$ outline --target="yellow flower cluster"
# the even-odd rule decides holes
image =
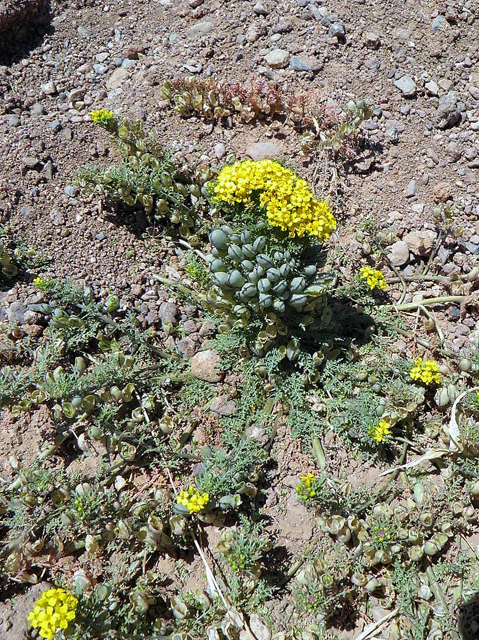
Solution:
[[[209,503],[209,496],[207,492],[202,494],[196,490],[191,484],[188,489],[189,490],[184,490],[179,493],[177,497],[177,503],[187,507],[190,513],[198,512],[204,509],[204,507]]]
[[[379,443],[386,441],[391,432],[391,427],[390,423],[386,420],[382,419],[378,424],[369,428],[368,432],[371,437],[375,441]]]
[[[336,228],[336,222],[326,201],[317,201],[306,181],[300,178],[292,171],[283,167],[277,162],[265,159],[258,161],[246,160],[223,168],[219,174],[214,189],[214,197],[216,201],[233,204],[250,202],[253,194],[260,193],[260,204],[265,208],[268,221],[270,225],[279,227],[288,233],[290,237],[308,235],[315,236],[321,241],[329,237]]]
[[[107,125],[110,121],[114,119],[114,115],[112,111],[104,109],[96,110],[89,113],[90,116],[94,124],[98,124]]]
[[[387,290],[388,286],[385,280],[384,274],[379,270],[374,269],[368,266],[361,268],[361,279],[365,280],[372,291],[376,286],[382,290]]]
[[[415,360],[415,365],[410,372],[410,377],[414,380],[419,380],[428,386],[433,383],[438,384],[441,382],[442,377],[437,363],[432,360],[426,360],[424,363],[421,357]]]
[[[308,474],[304,476],[300,476],[300,482],[297,486],[295,490],[297,494],[301,499],[306,500],[309,498],[312,498],[316,496],[316,491],[313,485],[315,484],[316,478],[312,473],[308,473]]]
[[[78,601],[73,595],[60,588],[51,588],[44,592],[36,602],[34,607],[27,619],[32,627],[40,629],[39,633],[40,637],[49,640],[53,640],[57,630],[66,630],[70,622],[75,618],[75,613]]]

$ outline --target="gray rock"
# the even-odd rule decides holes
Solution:
[[[402,121],[391,119],[389,119],[385,121],[385,128],[386,130],[391,129],[395,129],[397,132],[402,133],[405,129],[405,125]]]
[[[92,65],[95,72],[97,75],[101,75],[105,74],[108,70],[108,66],[104,64],[96,63]]]
[[[314,71],[320,70],[320,66],[318,65],[311,66],[311,65],[306,59],[298,57],[292,57],[290,60],[290,66],[293,70],[298,71]]]
[[[59,121],[55,119],[55,120],[52,121],[48,123],[48,127],[55,133],[58,133],[62,128],[62,126]]]
[[[412,97],[416,95],[417,88],[415,83],[413,79],[408,75],[404,75],[393,83],[396,88],[400,89],[405,97]]]
[[[50,212],[50,218],[55,226],[62,226],[65,224],[65,220],[64,216],[61,211],[55,210],[54,210]]]
[[[309,14],[310,17],[317,21],[321,21],[322,19],[325,15],[326,9],[322,7],[320,8],[311,3],[307,7]]]
[[[48,82],[41,85],[41,89],[46,95],[50,95],[52,96],[57,94],[57,89],[55,84],[53,80],[48,81]]]
[[[338,39],[339,40],[344,40],[346,35],[346,31],[345,27],[342,23],[338,22],[334,22],[330,24],[329,29],[329,33],[330,37],[334,37]]]
[[[82,37],[90,37],[93,35],[93,31],[92,30],[88,28],[83,26],[79,26],[77,29],[77,33]]]
[[[433,247],[436,237],[435,232],[430,230],[421,230],[419,231],[413,231],[404,236],[403,241],[407,243],[409,249],[416,257],[424,257],[429,256]]]
[[[45,112],[45,108],[43,104],[36,102],[38,103],[33,104],[31,108],[31,113],[34,115],[39,116],[44,114]]]
[[[263,24],[255,22],[251,24],[247,30],[245,37],[247,42],[254,43],[259,39],[267,34],[267,27]]]
[[[214,399],[210,405],[209,409],[218,416],[225,416],[223,417],[231,416],[235,414],[237,409],[235,402],[227,395],[223,395]]]
[[[390,246],[387,250],[387,254],[390,260],[395,267],[400,267],[408,263],[410,258],[409,248],[407,243],[403,241],[397,241]]]
[[[413,178],[409,183],[406,190],[406,198],[410,198],[417,195],[418,188],[416,182]]]
[[[293,28],[291,22],[286,19],[287,18],[282,17],[279,21],[272,29],[272,30],[274,34],[281,34],[290,32]]]
[[[192,38],[205,36],[213,30],[214,26],[212,22],[208,21],[199,22],[194,25],[187,30],[187,36]]]
[[[272,158],[277,157],[282,154],[283,148],[278,144],[271,142],[257,142],[249,145],[246,150],[246,154],[253,160],[260,160],[264,158]]]
[[[196,354],[198,350],[198,346],[196,342],[191,338],[187,336],[187,337],[181,339],[176,345],[178,352],[188,359],[192,357]]]
[[[219,143],[215,145],[214,149],[214,153],[217,159],[220,160],[226,155],[226,149],[224,144],[223,143]]]
[[[440,98],[436,114],[436,126],[440,129],[447,129],[455,126],[461,121],[461,113],[458,107],[458,96],[456,91],[451,90],[444,96]]]
[[[379,34],[373,31],[367,31],[365,35],[365,43],[367,47],[373,49],[377,49],[380,45],[380,38]]]
[[[9,126],[13,128],[16,127],[18,127],[20,124],[20,119],[18,116],[14,115],[11,116],[10,115],[7,121]]]
[[[438,96],[439,87],[435,81],[431,80],[425,84],[425,88],[429,94],[434,96]]]
[[[170,302],[162,302],[159,308],[159,316],[163,324],[167,323],[171,325],[176,324],[176,321],[178,313],[178,309],[174,303]]]
[[[78,187],[71,185],[69,185],[64,188],[65,195],[66,194],[70,196],[71,197],[75,197],[77,194],[78,196],[79,191]]]
[[[109,91],[121,88],[129,74],[129,70],[121,67],[115,70],[106,82],[106,86]]]
[[[25,324],[25,314],[27,310],[23,303],[19,301],[15,301],[10,304],[7,310],[7,317],[9,322],[21,325]]]
[[[193,376],[211,383],[220,382],[223,378],[224,374],[222,371],[218,371],[217,369],[221,363],[221,358],[219,354],[213,350],[209,349],[207,350],[198,352],[193,356],[191,366],[191,372]]]
[[[441,29],[443,29],[448,26],[448,22],[444,16],[440,14],[433,19],[432,24],[432,28],[431,26],[432,33],[435,33]]]
[[[290,54],[288,51],[281,49],[274,49],[265,56],[265,60],[270,67],[275,69],[279,69],[287,67],[290,59]]]
[[[266,16],[270,13],[269,12],[262,3],[259,2],[255,4],[253,8],[253,12],[258,15]]]

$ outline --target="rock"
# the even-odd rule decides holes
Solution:
[[[10,115],[7,121],[9,126],[10,127],[14,128],[19,126],[20,124],[20,119],[18,116],[14,115],[11,116]]]
[[[267,28],[264,24],[260,24],[255,22],[248,27],[246,34],[246,40],[251,43],[256,42],[260,38],[267,34]]]
[[[57,120],[56,119],[48,123],[48,127],[55,133],[58,133],[62,128],[62,127],[61,123]]]
[[[277,157],[283,152],[283,148],[278,144],[271,142],[257,142],[249,145],[246,150],[246,154],[253,160],[260,160],[264,158],[272,158]]]
[[[6,600],[0,604],[0,637],[4,640],[27,640],[31,635],[31,628],[27,618],[34,606],[36,600],[38,600],[41,594],[51,587],[52,585],[46,582],[40,582],[27,590],[25,593],[19,594],[14,598],[14,602]]]
[[[227,395],[223,395],[214,399],[210,405],[209,409],[218,416],[225,416],[223,417],[231,416],[235,414],[237,409],[235,402]]]
[[[224,373],[220,371],[217,371],[217,367],[221,364],[221,358],[219,354],[213,350],[209,349],[204,351],[199,352],[193,356],[191,366],[191,372],[193,376],[211,383],[216,383],[221,381],[224,377]]]
[[[437,96],[438,94],[439,88],[436,82],[434,81],[430,81],[425,84],[425,88],[430,95]]]
[[[395,267],[400,267],[408,263],[410,258],[409,249],[408,244],[403,241],[397,241],[390,246],[387,250],[387,254],[390,260]]]
[[[446,19],[443,15],[440,14],[434,18],[432,22],[432,28],[431,26],[432,33],[435,33],[441,29],[442,29],[449,25]]]
[[[71,185],[67,185],[64,189],[65,194],[71,196],[69,197],[73,197],[77,196],[79,191],[78,187]]]
[[[401,90],[404,97],[412,97],[416,95],[417,88],[415,82],[409,75],[405,75],[398,79],[393,82],[394,86]]]
[[[250,640],[252,636],[258,640],[271,640],[272,636],[272,632],[271,631],[266,624],[265,624],[257,613],[252,613],[249,621],[251,634],[249,631],[243,630],[240,634],[240,640]]]
[[[436,114],[436,126],[440,129],[446,129],[457,125],[461,119],[461,114],[457,107],[458,96],[456,91],[450,90],[444,97],[440,98]]]
[[[416,196],[418,190],[416,182],[413,178],[409,183],[406,190],[406,197],[409,198]]]
[[[262,3],[259,2],[255,4],[253,8],[253,12],[258,15],[267,16],[269,12],[268,11],[264,6]]]
[[[453,163],[459,160],[462,156],[462,150],[458,143],[453,141],[448,144],[446,148],[446,152],[448,156],[449,162]]]
[[[198,346],[196,342],[191,338],[187,336],[187,337],[181,339],[176,345],[178,352],[188,359],[195,355],[198,350]]]
[[[397,131],[398,133],[402,133],[405,129],[405,124],[399,120],[387,119],[384,124],[385,128],[386,131],[393,130]]]
[[[288,65],[290,58],[290,54],[288,51],[281,49],[274,49],[265,56],[265,60],[270,67],[274,69],[279,69],[284,68]]]
[[[430,230],[422,230],[420,231],[412,231],[403,237],[403,241],[407,243],[409,249],[416,257],[424,257],[429,256],[433,247],[436,237],[435,232]]]
[[[334,37],[338,39],[339,40],[344,40],[346,35],[346,31],[345,27],[342,23],[338,22],[334,22],[330,24],[329,31],[329,36],[333,38]]]
[[[292,57],[290,60],[290,68],[296,71],[319,71],[321,68],[321,66],[316,64],[312,64],[304,58],[296,57]]]
[[[215,145],[214,149],[214,153],[217,159],[220,160],[226,155],[226,149],[224,144],[223,143],[219,143]]]
[[[45,112],[45,108],[43,104],[37,102],[33,104],[31,108],[31,112],[33,115],[40,116],[44,114]]]
[[[48,81],[48,82],[41,85],[41,89],[46,95],[50,95],[52,96],[57,94],[57,89],[55,84],[53,80]]]
[[[15,301],[10,304],[7,310],[7,317],[9,322],[14,323],[19,325],[23,325],[25,321],[25,314],[27,310],[23,303],[19,301]]]
[[[162,302],[159,308],[159,317],[162,321],[162,324],[167,324],[172,325],[176,324],[177,316],[179,312],[177,307],[174,303],[170,302]]]
[[[121,88],[129,74],[129,70],[121,67],[115,70],[106,82],[106,88],[110,91]]]
[[[282,17],[279,21],[272,29],[272,30],[274,34],[281,34],[290,32],[293,28],[291,22],[286,19],[287,18]]]
[[[192,38],[205,36],[212,31],[214,27],[213,23],[209,21],[199,22],[194,25],[187,30],[187,36]]]
[[[372,31],[368,31],[365,35],[365,45],[369,48],[373,49],[377,49],[380,45],[380,38],[378,34],[376,32]]]
[[[438,183],[434,185],[433,194],[433,198],[435,203],[445,202],[450,199],[452,195],[452,191],[449,183],[444,181]]]

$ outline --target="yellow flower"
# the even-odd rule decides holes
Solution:
[[[414,380],[419,380],[428,386],[433,383],[440,384],[442,377],[437,363],[432,360],[426,360],[424,363],[421,357],[415,360],[415,366],[410,371],[410,377]]]
[[[379,424],[369,427],[368,432],[369,436],[376,442],[381,443],[387,440],[391,432],[391,427],[390,423],[386,420],[382,419]]]
[[[46,640],[53,640],[57,631],[67,629],[69,622],[75,618],[75,613],[78,601],[73,595],[60,588],[51,588],[44,592],[36,602],[32,611],[27,618],[32,628],[39,628],[39,635]]]
[[[387,290],[388,286],[385,280],[384,274],[379,270],[374,269],[368,266],[361,268],[360,274],[361,279],[365,280],[372,291],[376,286],[382,290]]]
[[[189,485],[188,490],[183,490],[178,494],[177,499],[177,503],[182,505],[186,507],[190,513],[202,511],[209,501],[209,497],[208,493],[201,494],[200,492],[196,491],[193,485]]]
[[[265,159],[258,161],[247,160],[225,167],[219,174],[214,187],[214,200],[232,205],[241,203],[248,204],[258,200],[266,212],[267,219],[270,225],[279,227],[291,237],[309,235],[315,236],[321,241],[327,239],[336,228],[336,222],[330,210],[328,203],[324,201],[317,201],[306,181],[300,178],[292,171],[283,167],[277,162]]]
[[[99,110],[95,110],[89,113],[90,117],[91,117],[94,124],[108,125],[114,118],[114,114],[111,110],[101,109]]]
[[[309,498],[314,498],[317,494],[315,487],[315,483],[317,479],[312,473],[308,473],[308,474],[304,476],[300,476],[300,481],[295,490],[298,496],[303,500],[307,500]]]

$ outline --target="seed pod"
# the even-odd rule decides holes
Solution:
[[[265,269],[268,269],[273,267],[273,263],[272,262],[268,256],[264,254],[260,254],[256,256],[256,260],[259,265]]]
[[[317,269],[316,265],[308,265],[304,270],[304,274],[308,277],[313,277],[311,276],[315,275]]]
[[[251,244],[244,244],[242,247],[242,252],[243,254],[246,258],[251,259],[255,257],[256,253]]]
[[[302,292],[305,288],[307,283],[306,284],[306,279],[302,276],[298,277],[296,277],[291,280],[290,285],[290,290],[294,293],[298,293]]]
[[[350,579],[352,583],[356,586],[362,587],[366,585],[368,579],[365,575],[358,572],[356,572],[351,575]]]
[[[212,245],[219,250],[223,251],[227,250],[228,243],[228,239],[225,233],[222,229],[216,229],[210,233],[209,240]]]
[[[262,252],[266,245],[266,237],[264,236],[260,236],[254,241],[253,246],[253,251],[256,253]]]
[[[290,306],[292,306],[296,311],[301,312],[306,304],[308,299],[306,295],[293,294],[290,299],[289,302]]]
[[[251,242],[251,235],[249,231],[248,230],[244,230],[240,235],[240,240],[242,245],[244,245]]]
[[[253,297],[257,294],[257,288],[255,284],[249,283],[245,283],[239,293],[240,298],[241,297],[242,301],[246,301],[243,299],[249,299]]]
[[[273,303],[273,307],[276,312],[283,314],[285,311],[285,303],[282,301],[278,299],[275,299]]]
[[[214,273],[214,279],[217,284],[222,287],[223,286],[227,285],[228,275],[227,273],[223,272],[216,272],[218,273]]]
[[[380,582],[375,578],[371,578],[364,587],[367,592],[371,594],[376,591],[376,590],[382,586]]]
[[[450,403],[450,399],[447,388],[439,388],[441,389],[437,389],[436,394],[435,392],[434,400],[438,407],[442,408],[446,406]]]
[[[249,272],[253,271],[253,270],[255,266],[251,261],[247,260],[243,260],[241,263],[242,268],[247,272],[249,273]]]
[[[220,259],[218,258],[213,260],[209,266],[210,270],[214,273],[221,272],[226,272],[227,269],[225,263]]]
[[[259,292],[264,293],[269,292],[272,286],[272,285],[271,281],[267,278],[263,278],[258,282],[257,287]]]
[[[228,285],[234,288],[241,288],[245,283],[245,279],[243,275],[237,270],[233,270],[228,278]]]
[[[260,307],[264,309],[269,307],[272,305],[273,299],[271,295],[268,295],[263,293],[259,293],[259,303]]]
[[[280,271],[278,269],[274,268],[271,268],[267,269],[266,274],[267,278],[273,283],[275,283],[279,281],[281,277]]]
[[[287,277],[290,273],[290,266],[287,264],[283,264],[279,269],[280,273],[282,277]]]
[[[433,556],[437,554],[440,550],[435,543],[431,541],[428,541],[424,543],[423,548],[424,553],[429,556]]]
[[[462,372],[468,372],[472,370],[472,361],[466,358],[462,358],[464,359],[460,360],[459,367]]]
[[[244,258],[243,252],[242,251],[240,247],[234,244],[230,244],[227,252],[229,257],[235,262],[241,262]]]

